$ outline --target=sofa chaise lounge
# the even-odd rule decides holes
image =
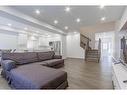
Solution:
[[[35,52],[17,53],[6,53],[2,54],[2,63],[1,61],[2,69],[2,74],[8,82],[12,88],[17,89],[63,89],[67,87],[68,87],[67,77],[67,73],[58,69],[54,69],[57,68],[61,67],[64,65],[64,61],[61,56],[55,55],[56,54],[52,51],[48,51],[50,52]]]

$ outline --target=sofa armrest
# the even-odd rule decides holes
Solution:
[[[6,71],[10,71],[12,69],[16,68],[16,64],[15,63],[17,62],[10,60],[2,60],[1,65],[2,65],[2,69]]]
[[[60,55],[54,55],[54,57],[52,58],[57,59],[62,59],[62,56]]]

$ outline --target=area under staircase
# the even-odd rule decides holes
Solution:
[[[98,45],[98,49],[92,49],[89,44],[91,40],[91,39],[82,34],[80,34],[80,45],[85,51],[85,61],[98,62],[100,61],[101,49],[101,40],[99,39]]]

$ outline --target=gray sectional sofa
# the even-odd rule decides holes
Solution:
[[[55,55],[56,54],[52,51],[47,51],[49,52],[35,52],[17,53],[3,53],[2,56],[2,63],[1,61],[2,69],[3,69],[2,72],[3,77],[7,80],[11,87],[15,89],[65,89],[67,86],[68,88],[67,73],[55,68],[59,68],[63,66],[64,66],[64,61],[61,56]]]

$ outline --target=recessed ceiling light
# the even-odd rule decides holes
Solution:
[[[27,26],[26,28],[25,26],[24,30],[28,30]]]
[[[56,20],[54,20],[54,24],[57,24],[59,22]]]
[[[36,14],[40,14],[40,12],[37,8],[35,11]]]
[[[12,24],[10,23],[6,24],[9,26],[12,26]]]
[[[77,32],[74,32],[75,35]]]
[[[77,22],[79,23],[81,21],[80,18],[77,18],[76,21]]]
[[[39,31],[36,31],[36,33],[39,33]]]
[[[46,37],[50,37],[52,36],[48,34],[47,36],[46,34]]]
[[[46,37],[50,36],[47,32],[45,35],[46,36],[48,36]]]
[[[100,9],[103,9],[104,7],[104,5],[100,5]]]
[[[70,12],[71,8],[69,7],[65,7],[65,11],[68,12]]]
[[[59,34],[55,34],[55,36],[59,36]]]
[[[101,20],[101,21],[105,21],[106,17],[102,17]]]
[[[68,26],[65,26],[65,30],[68,30]]]

